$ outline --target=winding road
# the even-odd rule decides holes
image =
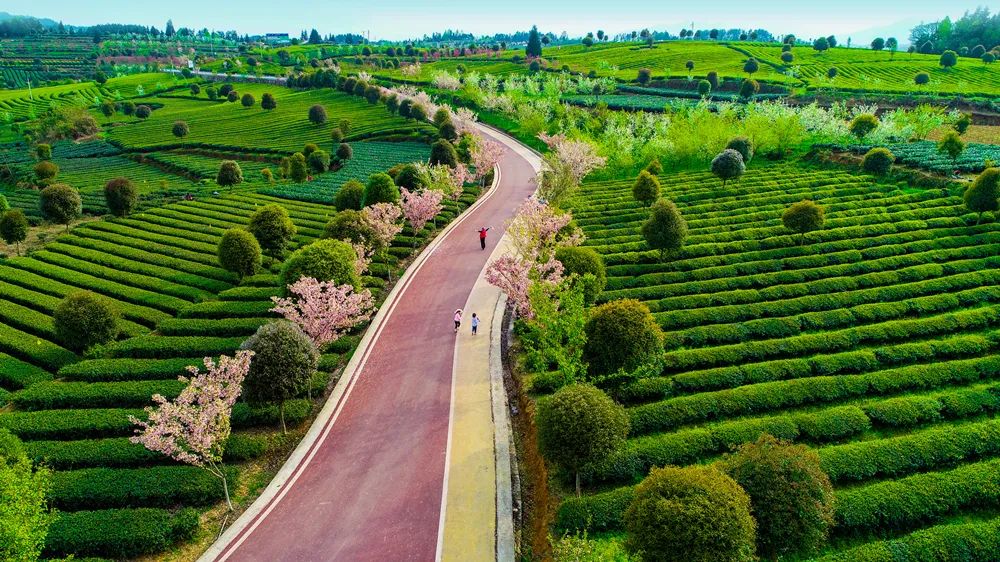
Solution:
[[[499,183],[425,250],[395,293],[390,295],[359,348],[340,383],[302,443],[263,494],[201,559],[207,561],[374,561],[434,561],[438,545],[446,467],[456,338],[452,321],[453,312],[465,304],[507,222],[521,202],[535,191],[535,169],[512,138],[486,129],[482,133],[510,147],[499,164]],[[492,227],[486,252],[480,249],[477,231],[483,225]]]

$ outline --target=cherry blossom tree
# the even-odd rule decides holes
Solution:
[[[416,245],[417,235],[423,228],[428,221],[437,216],[443,208],[441,202],[444,195],[443,191],[428,189],[412,192],[403,187],[401,194],[403,215],[410,224],[414,234],[414,248]]]
[[[205,469],[221,480],[228,509],[233,511],[225,471],[222,461],[224,445],[231,432],[230,418],[232,408],[242,391],[241,384],[249,369],[254,352],[249,350],[236,352],[235,357],[221,356],[218,363],[208,356],[203,360],[206,371],[202,373],[197,366],[187,366],[192,378],[179,377],[180,381],[189,383],[173,402],[158,394],[153,395],[152,399],[158,406],[145,408],[148,419],[144,421],[129,415],[130,422],[139,426],[138,435],[129,438],[132,443],[141,444],[149,450],[161,453],[175,460]]]
[[[393,240],[403,229],[400,219],[402,215],[401,209],[395,203],[378,203],[364,208],[362,212],[373,233],[370,239],[363,241],[366,248],[366,259],[359,256],[359,260],[367,260],[372,255],[384,253],[391,244]],[[391,283],[391,267],[388,267],[389,280]]]
[[[577,188],[584,177],[592,171],[605,165],[608,159],[597,155],[595,146],[587,141],[568,139],[564,134],[550,135],[542,133],[537,136],[553,150],[543,157],[543,168],[538,181],[540,194],[547,200],[556,202],[564,198]]]
[[[500,143],[492,140],[481,137],[474,146],[471,152],[471,156],[472,164],[475,169],[475,179],[479,181],[484,185],[486,176],[492,171],[502,158],[506,151],[506,147]]]
[[[296,282],[288,286],[289,291],[298,297],[271,297],[276,306],[270,311],[280,314],[286,319],[300,326],[318,350],[327,344],[337,340],[349,330],[369,319],[374,310],[374,301],[370,291],[366,289],[356,294],[352,285],[345,284],[339,286],[331,282],[323,282],[311,277],[302,277]]]
[[[553,257],[543,264],[511,255],[506,255],[490,263],[487,268],[486,275],[487,282],[499,288],[507,297],[518,317],[529,319],[534,317],[534,312],[530,303],[529,290],[536,283],[541,283],[552,286],[558,285],[563,279],[563,265]]]
[[[446,165],[430,165],[423,163],[417,163],[418,172],[424,177],[428,189],[440,191],[447,195],[449,199],[456,203],[456,215],[459,210],[458,202],[464,191],[464,184],[471,178],[467,167],[461,163],[452,168]]]

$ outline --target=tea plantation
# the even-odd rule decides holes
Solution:
[[[766,433],[814,447],[835,487],[836,507],[831,554],[858,542],[892,539],[904,543],[960,531],[955,527],[933,525],[960,520],[972,529],[995,529],[1000,503],[997,487],[1000,423],[992,418],[1000,408],[1000,362],[996,354],[1000,340],[1000,227],[995,223],[978,225],[955,193],[935,189],[917,190],[849,173],[787,164],[751,170],[739,183],[725,189],[708,173],[693,172],[661,176],[665,196],[676,202],[689,227],[687,242],[677,259],[660,263],[637,233],[647,214],[631,196],[631,181],[586,182],[571,205],[577,223],[607,264],[608,284],[598,301],[628,298],[645,302],[667,335],[665,367],[660,376],[631,382],[618,392],[631,424],[627,445],[606,461],[583,471],[588,494],[563,501],[556,516],[557,529],[617,533],[636,484],[654,466],[712,463],[735,446]],[[825,228],[806,234],[803,243],[781,225],[782,210],[806,197],[826,208]],[[863,548],[883,548],[876,542]]]

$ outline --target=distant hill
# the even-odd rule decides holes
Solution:
[[[30,17],[39,21],[44,27],[49,28],[53,28],[57,26],[59,22],[46,18],[35,18],[32,16],[27,16],[11,14],[7,12],[0,11],[0,22],[6,21],[12,19],[22,17]]]

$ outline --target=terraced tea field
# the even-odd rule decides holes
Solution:
[[[660,264],[638,234],[647,213],[633,200],[630,181],[587,182],[571,205],[576,221],[608,265],[608,285],[599,300],[630,298],[646,303],[667,335],[666,366],[661,376],[630,383],[617,395],[626,405],[632,428],[626,447],[606,462],[584,471],[589,490],[582,499],[569,498],[558,509],[556,529],[586,528],[617,540],[633,486],[654,466],[711,463],[735,445],[752,441],[764,432],[815,447],[836,489],[836,521],[829,554],[845,551],[849,559],[869,559],[865,549],[890,548],[876,541],[901,537],[895,545],[962,532],[977,532],[1000,523],[997,459],[1000,454],[1000,358],[1000,226],[995,219],[977,227],[957,194],[874,183],[870,178],[840,171],[816,170],[789,164],[750,170],[739,184],[725,189],[709,173],[683,173],[660,177],[665,193],[685,216],[690,232],[678,258]],[[806,197],[826,208],[825,228],[806,235],[803,244],[780,224],[783,210]]]
[[[364,99],[329,89],[315,90],[298,90],[254,84],[236,84],[239,94],[252,93],[258,102],[254,107],[245,108],[239,102],[209,101],[203,92],[196,100],[187,95],[158,96],[150,100],[164,105],[144,121],[135,121],[111,129],[107,134],[108,140],[127,148],[185,147],[208,147],[252,152],[273,151],[288,153],[300,150],[307,143],[315,143],[331,151],[330,133],[342,119],[349,119],[351,126],[346,140],[358,140],[390,136],[423,139],[434,132],[430,125],[389,115],[384,105],[367,103]],[[325,107],[329,119],[322,125],[314,125],[308,119],[308,109],[317,103]],[[180,119],[190,126],[190,134],[181,140],[172,135],[172,124]],[[278,108],[268,111],[259,108],[260,99],[264,92],[274,93]]]
[[[938,151],[936,141],[917,141],[885,145],[895,156],[898,163],[940,173],[949,173],[956,169],[962,172],[980,172],[985,168],[987,162],[1000,163],[1000,146],[992,144],[968,143],[962,153],[956,161]],[[860,154],[866,153],[873,146],[859,145],[848,147],[851,151]]]

